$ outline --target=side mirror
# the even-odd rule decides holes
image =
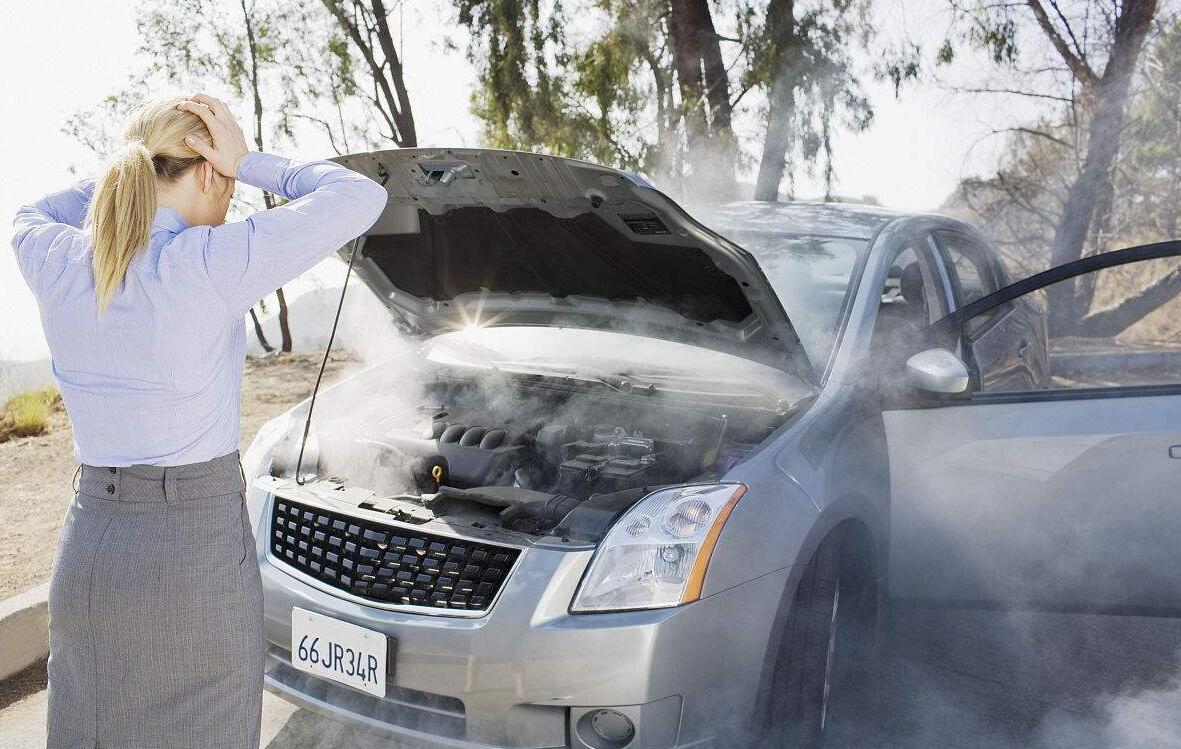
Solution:
[[[959,357],[945,349],[937,348],[923,351],[912,356],[906,362],[906,377],[909,384],[918,389],[928,392],[944,394],[962,394],[968,389],[970,376],[967,367]]]

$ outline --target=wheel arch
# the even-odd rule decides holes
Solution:
[[[841,565],[851,564],[858,569],[858,578],[863,584],[878,585],[879,606],[884,593],[879,587],[882,574],[881,543],[877,540],[869,522],[855,515],[846,515],[825,524],[818,523],[815,532],[811,534],[790,574],[780,597],[766,646],[753,712],[749,717],[751,725],[757,731],[765,727],[759,724],[764,716],[768,715],[777,660],[783,641],[786,625],[803,571],[824,543],[841,543]]]

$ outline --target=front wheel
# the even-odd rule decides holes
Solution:
[[[855,536],[834,535],[824,541],[802,573],[784,629],[773,672],[768,714],[765,725],[768,749],[813,749],[820,746],[833,718],[833,697],[844,689],[857,670],[871,654],[876,620],[878,590],[871,571],[868,548],[854,542]]]

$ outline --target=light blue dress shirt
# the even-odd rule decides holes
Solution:
[[[124,283],[101,317],[97,312],[89,231],[82,227],[94,185],[87,181],[19,209],[12,243],[23,275],[37,299],[55,376],[74,430],[75,454],[80,462],[95,466],[184,465],[231,453],[238,448],[241,387],[246,348],[244,317],[253,304],[370,228],[387,203],[386,190],[370,179],[330,162],[299,163],[252,151],[240,162],[237,180],[286,198],[288,203],[221,226],[188,226],[178,213],[162,206],[156,215],[149,245],[131,263]]]

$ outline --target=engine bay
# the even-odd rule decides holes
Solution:
[[[619,515],[658,486],[713,481],[749,455],[784,418],[784,413],[743,411],[738,418],[715,405],[705,406],[651,392],[620,392],[597,384],[557,384],[546,378],[503,377],[498,380],[436,377],[424,388],[419,403],[387,412],[374,402],[365,415],[332,407],[330,415],[319,417],[300,472],[340,487],[364,488],[374,496],[365,504],[405,522],[422,523],[443,518],[448,524],[596,541]],[[294,475],[294,463],[275,462],[273,475]]]

